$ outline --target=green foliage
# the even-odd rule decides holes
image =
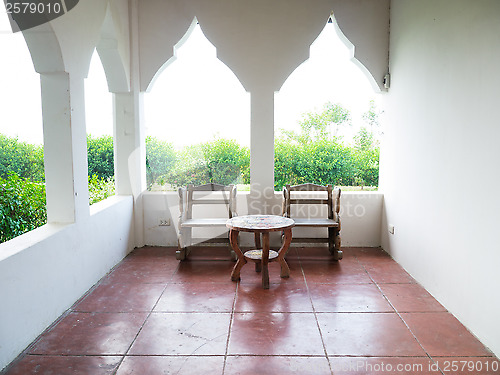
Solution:
[[[96,175],[103,179],[107,179],[114,176],[114,160],[113,137],[109,135],[105,135],[94,139],[90,134],[87,137],[87,146],[88,168],[88,175],[91,176]]]
[[[209,170],[205,161],[201,145],[196,145],[192,146],[187,146],[177,153],[177,158],[174,167],[171,169],[166,177],[166,182],[175,187],[184,186],[188,184],[192,184],[197,185],[204,184],[210,181]]]
[[[250,153],[249,149],[241,146],[234,140],[217,138],[212,141],[202,144],[203,156],[209,171],[210,182],[222,184],[224,185],[242,183],[249,183],[249,175]]]
[[[199,185],[212,182],[226,185],[228,184],[249,183],[249,174],[250,152],[248,148],[240,146],[236,141],[222,138],[215,138],[214,140],[204,143],[192,146],[188,146],[178,153],[175,165],[168,174],[166,181],[170,184],[177,187],[189,184]]]
[[[357,135],[354,138],[355,143],[354,150],[354,164],[356,168],[356,184],[362,186],[366,185],[371,186],[378,186],[379,172],[379,155],[380,153],[379,142],[375,140],[373,133],[365,128],[361,128]]]
[[[153,137],[149,136],[146,139],[146,169],[147,185],[150,186],[155,183],[165,184],[165,178],[172,169],[176,161],[175,150],[171,144]]]
[[[111,196],[115,195],[115,183],[114,176],[109,177],[105,179],[95,174],[91,178],[90,175],[88,181],[89,195],[89,205],[96,203],[105,199]]]
[[[28,179],[34,182],[44,182],[44,165],[43,146],[39,146],[21,142],[15,137],[9,137],[0,133],[0,177],[7,178],[11,172],[12,172],[23,178]]]
[[[32,182],[28,179],[20,177],[14,173],[10,173],[4,178],[0,178],[0,243],[11,239],[45,224],[47,220],[45,186],[41,183]]]
[[[303,144],[292,142],[284,138],[280,138],[276,140],[275,149],[275,190],[280,190],[284,185],[289,184],[313,183],[321,185],[331,184],[338,185],[349,185],[353,184],[355,175],[355,168],[353,164],[352,150],[344,145],[333,140],[319,140]]]

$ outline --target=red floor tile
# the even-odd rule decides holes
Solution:
[[[362,263],[372,263],[378,261],[393,261],[390,255],[381,248],[349,248],[348,251],[354,256]]]
[[[270,263],[268,267],[269,273],[269,282],[272,284],[297,284],[295,283],[304,284],[304,279],[299,261],[297,260],[291,259],[287,261],[290,270],[290,274],[289,278],[281,278],[280,273],[281,268],[278,262]],[[262,285],[262,274],[255,271],[255,263],[249,262],[242,267],[240,274],[240,284],[249,285]]]
[[[147,317],[147,313],[71,313],[65,317],[54,327],[42,336],[32,349],[30,354],[77,355],[110,355],[125,354]]]
[[[236,302],[234,312],[313,312],[311,300],[305,283],[293,283],[271,284],[268,290],[262,288],[261,284],[240,284],[238,288]]]
[[[193,283],[169,284],[166,289],[154,310],[157,312],[231,312],[233,307],[237,284],[227,281],[224,283]]]
[[[493,354],[485,348],[452,314],[446,312],[432,313],[406,313],[400,314],[426,351],[432,356],[490,356]]]
[[[330,357],[331,366],[335,375],[375,375],[398,374],[433,375],[442,375],[434,361],[428,357]]]
[[[261,274],[255,272],[254,263],[243,266],[240,283],[231,281],[230,276],[234,266],[225,247],[194,250],[190,260],[181,262],[175,259],[175,248],[145,247],[133,251],[76,304],[52,327],[42,334],[16,362],[1,375],[50,374],[119,374],[257,374],[422,374],[463,375],[500,374],[498,359],[489,351],[388,255],[380,249],[360,248],[346,248],[342,261],[334,261],[325,247],[292,247],[287,260],[291,270],[290,278],[281,278],[279,263],[270,264],[270,289],[264,290],[261,284]]]
[[[230,319],[231,315],[227,313],[193,313],[189,314],[183,313],[152,313],[148,319],[133,345],[129,354],[136,355],[225,355]]]
[[[50,356],[28,355],[15,364],[12,369],[6,372],[5,375],[26,375],[30,374],[59,375],[92,374],[93,375],[109,375],[114,374],[122,358],[114,356]]]
[[[417,284],[380,284],[380,287],[385,296],[398,312],[427,312],[446,311],[446,309],[429,294],[424,288]]]
[[[214,282],[231,283],[231,272],[235,263],[231,261],[192,261],[188,260],[180,263],[176,272],[172,278],[172,283],[179,283],[183,282],[192,283],[207,283]]]
[[[154,375],[165,374],[188,375],[199,375],[222,374],[224,365],[224,356],[135,356],[127,356],[119,368],[116,375]]]
[[[314,247],[296,247],[298,256],[301,260],[309,260],[337,262],[333,258],[326,245],[322,247],[318,246]],[[344,259],[345,259],[354,255],[349,251],[343,251],[343,255]]]
[[[228,354],[233,355],[295,355],[325,355],[323,345],[314,314],[310,313],[235,313],[232,324],[228,350]]]
[[[156,247],[146,246],[146,247],[134,249],[125,259],[124,261],[131,261],[162,262],[167,263],[171,262],[174,263],[178,263],[175,257],[176,253],[176,248]]]
[[[393,312],[394,310],[384,297],[376,285],[372,284],[310,284],[309,288],[315,311],[318,312]]]
[[[363,266],[367,272],[374,282],[378,284],[391,283],[415,283],[414,279],[398,264],[391,260],[390,261],[376,262],[372,262],[363,264]]]
[[[125,261],[116,267],[102,282],[105,283],[158,283],[165,284],[169,282],[177,269],[179,265],[172,263],[157,262],[131,261]]]
[[[352,260],[345,262],[342,260],[339,262],[303,261],[301,261],[301,264],[307,284],[308,283],[329,283],[350,284],[371,283],[373,282],[360,264],[358,264],[356,260]]]
[[[117,283],[108,283],[97,286],[93,291],[74,307],[74,311],[81,312],[150,312],[160,297],[165,287],[163,284],[153,284],[146,286],[143,284]]]
[[[217,260],[226,261],[232,261],[231,255],[231,251],[229,247],[224,247],[202,246],[193,247],[188,257],[189,261],[202,261],[200,260],[211,261]]]
[[[279,375],[283,374],[292,375],[331,375],[331,371],[326,357],[298,357],[276,356],[230,356],[227,358],[224,375]]]
[[[425,353],[398,315],[394,313],[321,313],[317,315],[322,335],[328,355],[343,356],[425,356]]]

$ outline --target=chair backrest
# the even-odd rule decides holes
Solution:
[[[193,206],[198,205],[225,205],[228,213],[228,218],[232,218],[233,216],[237,216],[236,209],[236,195],[237,189],[235,185],[224,185],[212,183],[197,186],[190,184],[185,187],[178,188],[179,198],[179,206],[181,214],[186,219],[191,219],[193,212]],[[221,194],[212,194],[212,192],[218,192]]]
[[[286,185],[283,190],[284,197],[283,201],[282,212],[283,216],[290,217],[291,213],[291,205],[297,204],[298,205],[328,205],[328,218],[338,221],[340,208],[340,200],[341,188],[333,188],[333,186],[329,184],[325,186],[308,183],[305,184],[295,185],[294,186]],[[327,194],[319,194],[314,196],[300,197],[291,196],[293,192],[324,192]]]

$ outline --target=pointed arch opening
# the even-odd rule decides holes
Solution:
[[[148,187],[153,190],[168,190],[191,183],[198,184],[213,182],[225,184],[234,183],[249,183],[250,97],[232,71],[216,57],[216,49],[204,35],[202,29],[196,20],[174,48],[174,57],[167,61],[156,75],[151,89],[145,96],[146,146]]]
[[[378,184],[378,170],[379,130],[374,124],[378,122],[380,96],[366,76],[352,60],[352,48],[339,38],[339,31],[334,19],[330,19],[311,46],[309,59],[299,66],[288,78],[275,96],[275,190],[281,190],[283,185],[311,182],[323,185],[330,184],[345,186],[373,186],[374,190]],[[286,155],[296,155],[292,159]]]
[[[43,142],[43,124],[42,117],[40,77],[34,70],[33,62],[22,33],[11,33],[7,13],[0,11],[0,43],[3,52],[0,61],[0,218],[0,243],[6,242],[14,238],[46,224],[47,220]]]
[[[105,72],[98,53],[94,51],[90,64],[88,76],[85,80],[85,109],[87,140],[87,152],[89,187],[89,204],[91,205],[107,198],[115,194],[114,167],[113,124],[113,106],[112,95],[108,90],[108,84]]]

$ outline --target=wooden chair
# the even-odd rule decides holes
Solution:
[[[197,246],[211,244],[227,244],[232,258],[235,259],[236,257],[229,243],[228,231],[226,229],[226,221],[232,217],[237,216],[236,209],[236,185],[230,185],[226,186],[212,183],[196,186],[190,185],[178,189],[179,199],[180,216],[178,230],[178,242],[179,246],[175,256],[179,260],[185,260],[191,251],[193,244]],[[213,229],[218,228],[218,232],[222,227],[224,234],[200,238],[193,238],[193,228],[209,228]],[[195,206],[210,206],[207,214],[198,217],[193,211]],[[215,214],[219,208],[219,215]]]
[[[294,219],[295,223],[295,228],[328,228],[328,238],[308,237],[292,237],[292,243],[320,243],[327,242],[329,251],[335,260],[340,260],[343,256],[341,249],[341,242],[340,231],[341,227],[339,211],[340,209],[340,199],[341,191],[339,187],[334,189],[331,185],[323,186],[309,183],[294,186],[286,185],[283,190],[284,196],[282,210],[283,216]],[[327,211],[326,217],[319,217],[311,215],[307,207],[299,205],[327,205]],[[302,214],[292,215],[296,211]],[[291,208],[296,204],[296,210]],[[307,211],[301,213],[300,211]]]

